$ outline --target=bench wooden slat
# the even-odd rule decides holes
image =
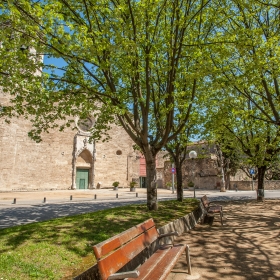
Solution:
[[[155,227],[152,227],[128,243],[127,243],[110,254],[102,259],[98,261],[98,265],[101,276],[104,280],[108,278],[112,274],[116,272],[120,269],[137,255],[154,241],[158,238],[158,233]]]
[[[220,206],[210,206],[207,211],[209,212],[207,213],[220,213],[222,211],[222,207]]]
[[[118,248],[129,241],[136,236],[140,234],[154,226],[155,226],[153,219],[150,219],[138,225],[125,231],[121,233],[94,246],[93,248],[96,258],[99,259],[106,255],[112,251]]]
[[[143,264],[137,269],[140,273],[139,269],[141,269],[141,271],[140,276],[136,279],[142,279],[144,275],[148,274],[149,273],[154,269],[156,268],[157,264],[168,252],[172,247],[173,246],[166,246],[165,248],[159,249]],[[133,278],[128,278],[131,279]]]
[[[167,249],[160,249],[155,252],[153,256],[146,261],[142,266],[137,269],[141,273],[137,279],[138,280],[162,280],[166,279],[172,269],[175,265],[178,259],[184,251],[186,249],[186,245],[178,244],[179,245],[174,245],[174,246]],[[133,278],[129,278],[126,280],[133,280]],[[159,256],[158,258],[156,257]]]

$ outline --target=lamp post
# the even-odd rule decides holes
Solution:
[[[197,154],[196,151],[190,151],[189,154],[189,156],[192,160],[192,175],[194,178],[194,172],[193,163],[193,159],[197,158]],[[194,187],[194,199],[196,197],[195,192],[195,183],[193,189]]]

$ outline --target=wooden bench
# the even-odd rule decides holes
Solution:
[[[209,204],[214,203],[209,201],[206,195],[204,195],[201,199],[201,201],[207,213],[208,214],[212,215],[216,213],[219,213],[220,215],[220,219],[222,226],[223,224],[223,210],[221,205],[214,205],[212,206]]]
[[[102,280],[124,279],[153,280],[166,279],[172,269],[183,252],[186,252],[188,267],[188,273],[191,274],[191,269],[189,251],[188,245],[182,244],[175,245],[169,244],[160,245],[159,240],[164,237],[171,236],[178,236],[178,232],[175,232],[159,235],[154,223],[153,219],[150,219],[96,245],[93,248],[97,261],[99,272]],[[132,271],[122,271],[128,266],[127,264],[134,261],[141,252],[146,249],[148,250],[156,244],[156,249],[148,259],[143,258],[143,263],[135,263]]]

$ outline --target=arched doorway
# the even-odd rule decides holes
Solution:
[[[76,135],[74,142],[74,151],[72,173],[72,189],[93,189],[94,183],[94,143],[90,143],[87,136],[82,135]]]
[[[94,174],[90,171],[92,170],[93,161],[91,153],[86,149],[84,149],[78,156],[76,159],[76,189],[87,189],[91,188],[93,182],[92,178],[92,174]]]

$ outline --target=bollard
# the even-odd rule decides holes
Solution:
[[[138,193],[136,193],[136,197],[138,197]]]
[[[46,198],[45,196],[43,202],[46,203]]]
[[[95,199],[97,199],[97,195],[95,193],[94,198]]]
[[[16,198],[14,198],[13,203],[14,204],[16,204]]]
[[[118,198],[118,192],[116,195],[116,198]]]
[[[190,253],[190,250],[188,245],[187,244],[186,251],[186,255],[188,267],[188,272],[191,276],[192,273],[191,268]]]
[[[71,196],[73,195],[70,195],[70,199],[71,201],[73,197]]]

